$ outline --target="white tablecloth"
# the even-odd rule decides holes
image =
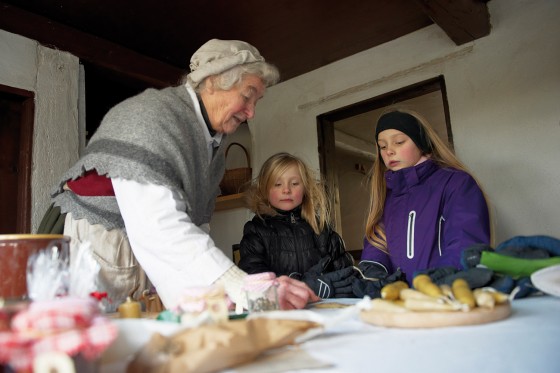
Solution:
[[[536,296],[512,301],[512,314],[505,320],[480,325],[425,329],[400,329],[379,327],[363,323],[357,318],[346,321],[327,333],[302,344],[302,348],[317,359],[334,364],[333,368],[298,371],[311,373],[366,372],[474,372],[478,373],[489,372],[533,372],[537,373],[560,372],[560,298],[549,296]],[[322,313],[329,312],[334,314],[333,310],[321,310]]]
[[[379,327],[362,322],[357,314],[327,328],[326,332],[303,343],[298,347],[320,362],[328,363],[331,367],[292,371],[300,373],[348,373],[371,372],[375,373],[422,372],[436,373],[440,372],[511,373],[560,373],[560,298],[549,296],[534,296],[534,297],[512,301],[512,314],[507,319],[487,324],[466,326],[424,329],[403,329]],[[153,321],[128,319],[119,321],[120,334],[119,341],[105,353],[105,363],[101,365],[100,373],[115,373],[125,371],[127,362],[118,356],[128,356],[146,342],[155,331],[168,335],[177,330],[177,325]],[[320,315],[312,314],[330,322],[350,309],[314,309]],[[238,368],[237,372],[271,372],[270,362],[264,366],[256,362],[245,367],[253,370]],[[357,299],[344,299],[333,302],[356,303]],[[232,368],[228,373],[237,371]]]

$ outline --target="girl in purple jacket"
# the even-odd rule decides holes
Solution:
[[[405,110],[395,110],[381,115],[376,128],[377,157],[373,166],[371,182],[371,203],[366,225],[366,233],[360,267],[363,271],[378,278],[402,273],[410,284],[415,271],[450,266],[461,269],[460,260],[462,250],[474,244],[490,244],[491,234],[489,211],[485,195],[477,181],[467,170],[450,149],[438,136],[425,119],[416,113]]]

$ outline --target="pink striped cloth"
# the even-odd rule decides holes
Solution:
[[[255,292],[264,292],[272,286],[278,285],[275,273],[271,272],[264,272],[260,273],[248,275],[244,278],[243,289],[244,291]]]
[[[52,301],[38,302],[31,303],[28,309],[21,311],[12,319],[10,331],[0,332],[0,363],[10,365],[15,371],[31,371],[34,357],[42,353],[51,352],[63,352],[70,356],[80,355],[89,360],[95,360],[116,339],[118,331],[117,326],[108,319],[101,315],[97,304],[94,300],[84,299],[61,298]]]

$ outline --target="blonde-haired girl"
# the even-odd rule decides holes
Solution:
[[[272,155],[263,165],[257,178],[246,192],[247,205],[255,214],[253,219],[245,224],[243,237],[240,244],[240,258],[239,267],[248,273],[273,272],[279,275],[288,275],[293,278],[300,279],[309,285],[317,295],[323,298],[352,296],[351,282],[354,276],[352,257],[346,252],[342,238],[329,226],[329,216],[328,201],[322,184],[317,181],[309,167],[298,157],[285,152]]]
[[[462,250],[474,244],[491,244],[491,233],[489,211],[486,197],[477,181],[457,158],[449,147],[442,141],[424,118],[415,112],[401,109],[394,109],[380,116],[376,129],[377,157],[372,168],[370,209],[367,220],[361,268],[365,265],[375,266],[389,275],[400,268],[410,283],[415,271],[451,266],[461,270],[460,262]]]

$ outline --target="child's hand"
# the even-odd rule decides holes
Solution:
[[[294,309],[302,309],[310,302],[316,302],[320,300],[310,288],[303,282],[290,278],[287,276],[281,276],[277,279],[279,283],[278,297],[280,308],[285,310]]]

